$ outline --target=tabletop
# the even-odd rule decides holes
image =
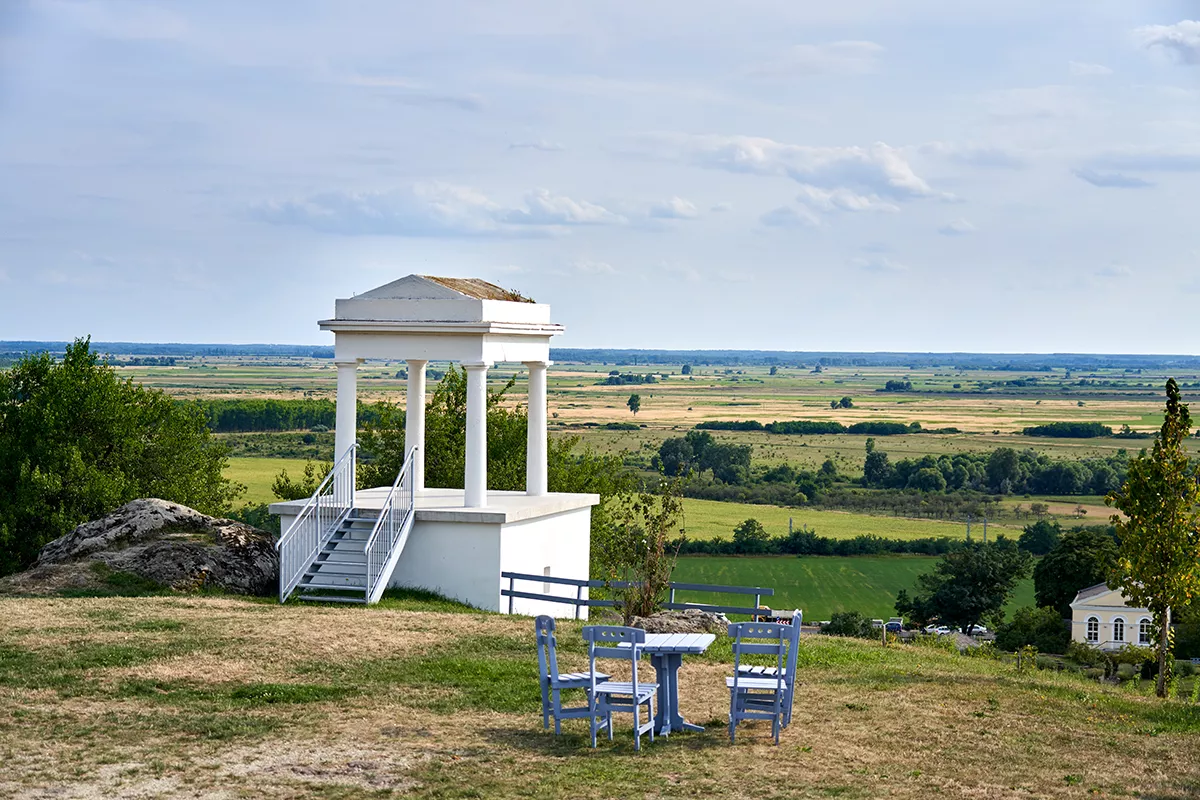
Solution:
[[[715,635],[710,633],[647,633],[642,651],[649,654],[662,653],[690,653],[694,654],[703,653],[715,640]]]

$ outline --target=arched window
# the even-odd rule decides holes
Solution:
[[[1152,641],[1152,621],[1148,618],[1142,618],[1139,622],[1139,644],[1144,645],[1150,645]]]
[[[1125,621],[1119,617],[1113,620],[1112,642],[1125,642]]]
[[[1099,639],[1099,621],[1097,617],[1088,617],[1086,624],[1086,640],[1089,642],[1097,642]]]

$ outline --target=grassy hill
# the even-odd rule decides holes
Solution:
[[[802,644],[795,718],[776,749],[762,724],[746,726],[731,747],[724,726],[729,647],[719,641],[704,657],[686,657],[680,674],[682,712],[708,728],[701,734],[675,734],[635,753],[622,719],[615,743],[588,748],[583,722],[569,722],[558,739],[542,730],[530,620],[469,611],[426,599],[391,601],[378,608],[287,607],[229,598],[173,597],[0,601],[0,796],[136,796],[507,798],[711,797],[715,798],[1140,797],[1188,798],[1200,790],[1200,706],[1149,698],[1145,686],[1110,687],[1064,673],[1017,674],[1012,664],[908,645],[885,648],[868,642],[809,637]],[[577,624],[563,621],[559,630],[562,669],[578,669],[585,662]]]

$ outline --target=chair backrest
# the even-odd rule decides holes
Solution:
[[[583,639],[588,642],[589,657],[592,679],[592,686],[594,690],[596,670],[595,662],[597,658],[604,658],[628,660],[631,662],[633,690],[636,694],[638,681],[638,664],[645,639],[646,633],[643,629],[617,626],[585,626],[582,630]]]
[[[539,676],[542,683],[552,683],[557,680],[558,672],[556,651],[555,620],[551,617],[544,614],[535,618],[535,633],[539,665]]]
[[[782,689],[785,679],[785,668],[791,665],[789,649],[793,651],[797,648],[789,647],[798,626],[777,623],[744,622],[731,624],[728,629],[729,636],[733,638],[734,672],[734,688],[737,689],[741,677],[740,662],[743,655],[766,655],[775,657],[775,679],[778,689]],[[790,673],[786,678],[790,680]]]
[[[789,692],[794,690],[796,672],[797,668],[798,650],[802,620],[802,611],[797,609],[792,612],[790,636],[788,644],[787,663],[787,671],[789,682]]]

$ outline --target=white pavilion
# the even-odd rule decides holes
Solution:
[[[285,583],[294,572],[297,590],[361,590],[367,603],[379,594],[370,578],[363,580],[360,554],[368,537],[388,526],[378,520],[390,513],[398,520],[395,545],[376,559],[375,572],[383,568],[380,585],[429,589],[489,611],[508,610],[509,601],[501,602],[502,571],[580,579],[588,578],[591,507],[600,501],[596,494],[548,493],[546,379],[551,339],[564,328],[550,321],[550,308],[482,280],[410,275],[354,297],[336,300],[334,318],[320,321],[320,328],[334,333],[337,374],[335,469],[325,490],[330,499],[341,489],[341,499],[280,502],[269,507],[281,517],[283,533],[281,559],[297,566],[281,568],[281,600],[293,591]],[[367,360],[407,361],[406,468],[394,487],[349,490],[354,486],[358,365]],[[488,369],[501,362],[524,364],[528,373],[528,436],[525,492],[488,490],[486,405]],[[465,489],[424,485],[426,369],[430,361],[460,363],[467,375]],[[563,606],[524,598],[515,601],[515,613],[562,613]],[[412,512],[405,521],[401,495],[408,497]],[[333,507],[332,516],[321,509],[321,502]]]

